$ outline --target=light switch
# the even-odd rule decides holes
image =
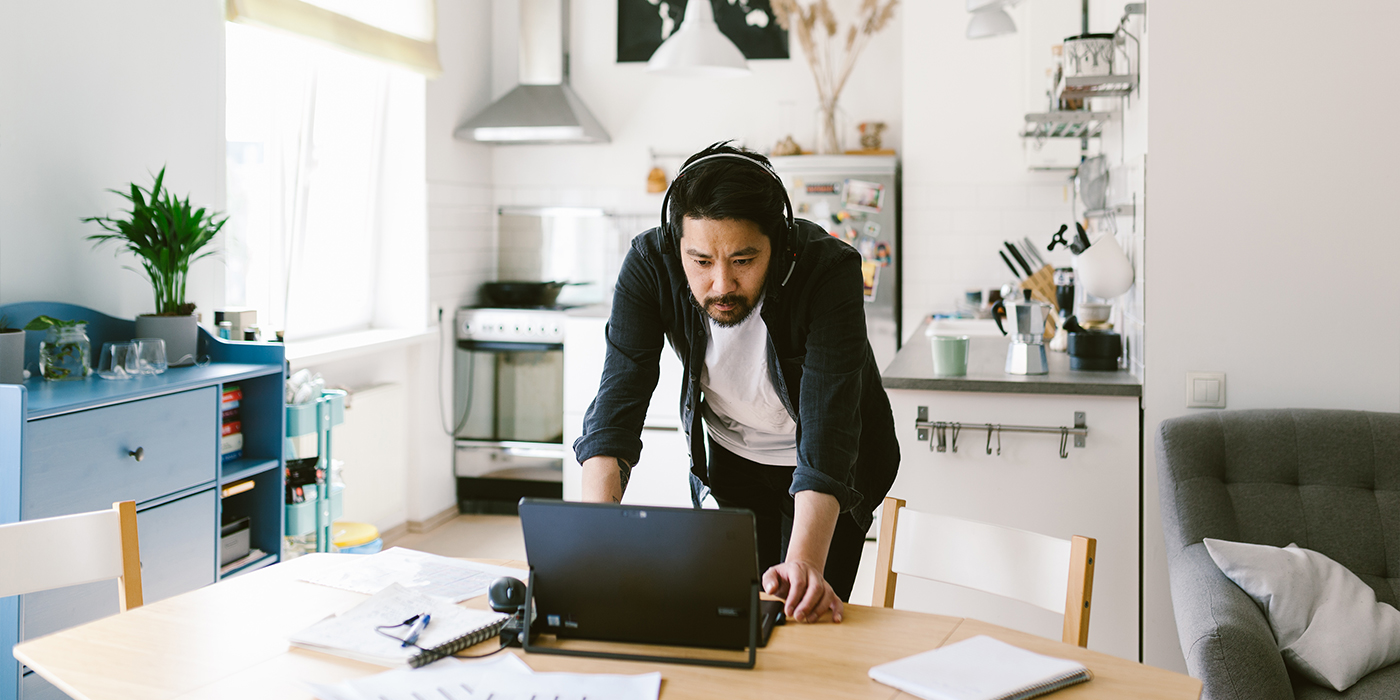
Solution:
[[[1186,372],[1186,379],[1187,408],[1226,408],[1225,374],[1220,372]]]

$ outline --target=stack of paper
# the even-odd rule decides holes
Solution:
[[[522,570],[476,563],[396,547],[374,555],[354,557],[345,563],[326,571],[312,574],[300,580],[320,585],[372,595],[395,583],[413,591],[446,599],[456,603],[484,594],[492,582],[500,577],[509,576],[524,580],[526,572]]]
[[[450,659],[416,670],[396,670],[331,686],[310,684],[315,696],[321,700],[421,700],[428,697],[437,700],[529,700],[533,698],[549,698],[553,700],[582,700],[586,698],[608,698],[614,700],[658,700],[661,678],[659,672],[632,676],[622,675],[555,673],[535,673],[515,655],[505,652],[483,661],[463,663]]]

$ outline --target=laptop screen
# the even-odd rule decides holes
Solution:
[[[523,499],[519,508],[529,565],[533,568],[537,631],[565,638],[580,638],[652,644],[743,649],[749,642],[749,610],[753,584],[759,580],[754,519],[750,510],[652,507]]]

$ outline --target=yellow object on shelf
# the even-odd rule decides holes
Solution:
[[[368,523],[348,522],[334,522],[331,529],[333,545],[342,549],[362,545],[379,538],[379,532],[376,527]]]

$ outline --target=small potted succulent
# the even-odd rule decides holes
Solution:
[[[129,192],[110,190],[128,200],[131,208],[118,217],[88,217],[82,221],[96,223],[107,232],[88,236],[96,247],[112,241],[138,258],[152,285],[156,303],[155,313],[139,315],[136,320],[135,336],[160,338],[164,340],[170,366],[191,365],[196,360],[197,328],[193,304],[186,301],[186,283],[190,266],[196,261],[214,254],[214,250],[202,251],[227,222],[227,217],[192,206],[188,197],[182,199],[170,193],[163,183],[165,168],[161,169],[150,189],[131,183]]]
[[[45,339],[40,344],[40,372],[45,379],[56,381],[83,380],[91,373],[91,344],[86,332],[87,322],[82,320],[65,321],[46,315],[40,315],[32,320],[23,329],[27,331],[46,331]]]
[[[0,315],[0,384],[21,384],[24,380],[24,362],[25,334],[22,328],[11,327],[6,316]]]

